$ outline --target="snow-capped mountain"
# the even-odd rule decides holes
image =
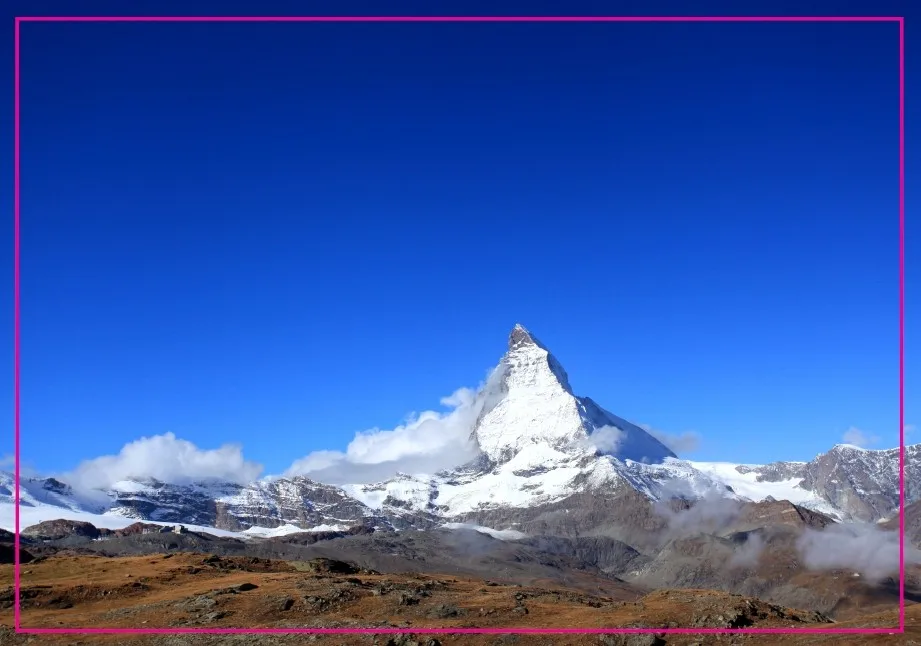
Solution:
[[[647,463],[659,463],[675,454],[644,430],[603,410],[589,398],[577,398],[571,390],[566,372],[553,355],[521,325],[516,325],[510,336],[508,351],[502,359],[492,378],[479,395],[483,408],[473,431],[473,438],[485,457],[493,464],[505,464],[513,460],[529,463],[548,457],[558,460],[561,455],[577,458],[606,453],[622,461],[630,460]]]
[[[302,476],[289,479],[263,480],[246,485],[214,481],[180,485],[165,483],[150,479],[122,481],[98,496],[80,496],[68,488],[62,493],[54,491],[61,483],[55,479],[29,478],[22,481],[20,505],[30,518],[49,514],[55,518],[69,517],[66,512],[86,513],[166,523],[179,523],[239,532],[253,527],[272,528],[294,526],[309,529],[345,528],[364,525],[385,529],[431,526],[424,513],[415,513],[407,520],[404,511],[384,503],[373,509],[347,494],[340,488],[315,482]],[[2,472],[0,476],[0,503],[13,504],[13,475]],[[8,525],[8,518],[0,518],[0,526]]]
[[[750,467],[738,466],[734,469],[741,474],[749,474],[753,480],[763,487],[781,483],[795,487],[794,496],[801,492],[806,492],[824,503],[840,517],[856,520],[871,522],[886,518],[897,512],[899,503],[899,449],[869,450],[846,444],[840,444],[806,463],[782,462]],[[921,471],[918,461],[921,456],[921,445],[905,446],[905,468],[906,498],[909,503],[918,500],[918,485],[921,481]],[[805,500],[800,504],[816,507]]]
[[[561,531],[566,523],[588,530],[612,522],[612,509],[617,517],[646,518],[650,501],[715,495],[744,500],[784,499],[840,519],[874,521],[891,516],[898,508],[898,450],[872,451],[841,445],[807,463],[783,462],[760,466],[685,461],[643,429],[603,409],[590,398],[574,395],[562,365],[536,337],[517,324],[510,334],[507,351],[476,398],[471,440],[479,450],[475,460],[454,469],[426,475],[399,474],[378,484],[333,486],[302,477],[266,479],[244,485],[220,482],[173,485],[152,480],[125,480],[96,495],[77,494],[65,483],[52,479],[31,478],[22,480],[21,499],[31,518],[46,509],[49,519],[84,513],[213,527],[237,532],[255,528],[299,527],[306,529],[365,525],[389,529],[426,528],[445,523],[478,523],[500,529],[516,529],[537,524],[546,532]],[[921,445],[907,447],[908,501],[915,500],[919,473],[915,464]],[[0,473],[0,501],[13,502],[13,476]],[[3,514],[0,525],[11,525],[12,514]]]

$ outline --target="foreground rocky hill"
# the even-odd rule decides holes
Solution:
[[[914,624],[921,616],[915,603],[908,607],[909,633],[890,637],[800,635],[557,635],[423,634],[416,631],[428,628],[536,628],[551,629],[633,627],[710,629],[780,628],[797,629],[887,625],[898,618],[893,610],[867,613],[838,623],[819,613],[710,590],[663,590],[650,593],[622,590],[588,592],[538,580],[524,585],[446,574],[412,573],[383,573],[348,562],[321,558],[294,562],[188,553],[109,558],[60,554],[32,562],[23,569],[22,622],[30,627],[91,626],[165,628],[275,627],[376,628],[379,635],[239,635],[141,635],[42,635],[40,644],[148,644],[160,646],[184,644],[289,644],[300,643],[420,645],[461,644],[518,644],[685,645],[709,643],[745,644],[868,643],[910,644],[921,636]],[[0,624],[11,626],[12,570],[0,565]],[[9,645],[35,643],[36,638],[0,629],[0,642]]]

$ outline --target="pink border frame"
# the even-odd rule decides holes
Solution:
[[[15,17],[14,25],[14,329],[15,505],[14,627],[16,633],[33,634],[395,634],[638,634],[893,634],[905,632],[904,512],[905,502],[904,468],[905,456],[904,433],[904,140],[904,17],[858,16],[711,16],[560,16],[552,17],[530,16],[289,16],[138,16],[76,16],[62,17],[43,16],[39,17]],[[20,579],[20,302],[20,25],[24,22],[897,22],[899,26],[899,257],[900,276],[899,293],[899,378],[900,464],[899,626],[892,628],[764,628],[744,629],[664,628],[371,628],[334,629],[302,628],[25,628],[21,626]]]

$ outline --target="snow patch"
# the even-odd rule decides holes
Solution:
[[[20,528],[23,529],[41,522],[60,519],[90,523],[99,528],[112,529],[122,529],[139,521],[139,519],[115,514],[97,514],[85,512],[49,505],[36,505],[38,506],[20,508]],[[243,538],[244,534],[204,526],[182,523],[143,520],[139,522],[168,527],[181,525],[189,531],[207,533],[217,536],[233,538]],[[15,505],[7,503],[0,503],[0,528],[13,532],[15,527]]]
[[[462,523],[448,523],[441,526],[446,529],[463,530],[470,530],[489,535],[499,540],[510,541],[520,540],[528,536],[520,531],[507,529],[505,530],[499,530],[474,524]]]
[[[732,488],[737,494],[754,502],[760,502],[770,497],[776,500],[786,500],[790,502],[839,519],[841,514],[827,502],[814,493],[799,486],[800,479],[794,478],[776,482],[758,481],[756,472],[740,473],[737,469],[740,464],[723,462],[689,462],[692,467],[719,480]]]
[[[294,525],[287,524],[273,528],[269,528],[253,526],[242,532],[244,535],[263,538],[279,537],[297,533],[310,532],[319,532],[346,531],[347,527],[340,525],[327,525],[325,524],[305,529]]]
[[[151,493],[155,491],[155,489],[147,485],[131,480],[124,480],[113,483],[111,490],[120,493],[133,493],[137,494],[142,493]]]

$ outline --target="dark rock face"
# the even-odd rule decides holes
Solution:
[[[15,563],[15,545],[5,544],[0,544],[0,564],[11,564]],[[33,561],[35,557],[27,550],[20,548],[20,563],[25,564]]]
[[[865,451],[845,446],[839,446],[809,462],[804,479],[804,487],[817,493],[836,507],[845,511],[858,520],[873,522],[887,517],[898,510],[899,500],[899,449],[883,451]],[[906,447],[906,496],[910,502],[918,499],[917,489],[921,472],[918,460],[921,455],[921,445]]]
[[[363,570],[352,563],[326,558],[315,558],[305,563],[305,570],[317,574],[357,574]]]
[[[232,493],[235,485],[229,484],[222,485],[219,491],[213,492],[190,486],[174,485],[152,480],[143,481],[146,490],[139,492],[113,492],[112,509],[123,515],[145,519],[153,519],[164,522],[177,523],[182,522],[215,527],[216,515],[216,505],[213,493],[223,494]]]
[[[459,521],[491,527],[513,527],[529,535],[552,536],[571,538],[586,536],[603,536],[615,539],[632,546],[640,551],[647,551],[658,546],[661,541],[661,534],[667,526],[667,519],[656,511],[654,503],[647,497],[631,488],[626,487],[605,496],[582,493],[571,496],[555,503],[534,507],[478,511],[463,515]]]
[[[154,533],[158,534],[172,531],[169,527],[148,523],[136,522],[124,528],[114,530],[104,529],[99,530],[101,538],[113,537],[118,538],[140,534],[147,534]]]
[[[70,495],[72,491],[71,487],[54,478],[47,478],[42,485],[45,490],[62,495]]]
[[[508,347],[509,350],[514,350],[525,345],[536,345],[540,347],[544,347],[529,331],[520,324],[516,324],[509,336]]]
[[[598,568],[602,571],[616,574],[642,567],[649,559],[627,544],[612,538],[601,536],[570,538],[543,536],[524,539],[518,542],[549,554],[568,556],[584,563]]]
[[[710,589],[751,596],[782,604],[793,600],[824,612],[831,611],[847,594],[846,589],[836,595],[814,591],[807,585],[790,584],[797,573],[797,555],[795,544],[799,532],[791,528],[771,527],[750,532],[734,533],[724,537],[707,534],[676,537],[636,572],[629,573],[625,579],[655,588],[690,589]]]
[[[311,545],[319,542],[352,536],[358,536],[369,535],[377,531],[372,527],[360,525],[352,527],[345,531],[300,532],[267,539],[268,542],[301,545]]]
[[[797,528],[803,528],[822,529],[835,522],[825,515],[785,501],[763,501],[758,503],[744,505],[741,512],[735,522],[736,531],[743,531],[768,526],[787,526]]]
[[[124,515],[163,522],[192,524],[233,531],[241,531],[254,526],[273,528],[288,524],[308,529],[315,526],[348,524],[393,529],[431,526],[435,521],[433,513],[408,509],[400,500],[384,506],[382,514],[372,510],[337,487],[318,483],[302,476],[244,485],[229,483],[213,483],[193,485],[178,485],[146,480],[144,490],[137,492],[113,492],[113,509]]]
[[[26,528],[21,531],[22,535],[36,540],[49,541],[61,540],[73,536],[94,539],[100,537],[100,530],[90,523],[77,521],[63,520],[53,520],[42,522]]]

